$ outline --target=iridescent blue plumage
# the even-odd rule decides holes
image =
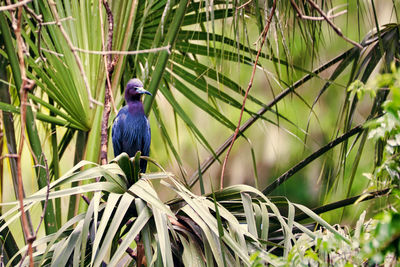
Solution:
[[[142,82],[138,79],[131,79],[127,84],[125,91],[125,100],[127,105],[121,109],[115,119],[112,129],[112,140],[114,151],[114,155],[117,156],[123,152],[125,152],[131,157],[135,156],[137,151],[141,151],[141,155],[148,156],[150,147],[151,137],[149,122],[144,112],[143,105],[141,101],[141,94],[147,94],[151,95],[148,91],[144,90]],[[147,161],[141,159],[140,164],[142,174],[146,171]]]

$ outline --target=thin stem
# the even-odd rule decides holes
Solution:
[[[322,10],[316,3],[311,0],[307,0],[310,5],[315,9],[316,9],[318,13],[319,13],[337,34],[338,35],[346,41],[357,47],[361,49],[363,48],[360,44],[350,39],[343,35],[343,34],[341,31],[331,20]]]
[[[36,20],[38,24],[37,39],[37,45],[39,53],[39,55],[43,62],[45,62],[45,58],[43,56],[41,49],[41,34],[43,22],[42,17],[42,15],[37,15],[33,10],[26,6],[25,5],[25,10]]]
[[[326,152],[330,150],[337,145],[347,140],[351,137],[363,131],[363,126],[359,125],[332,141],[315,152],[303,160],[287,171],[279,177],[272,183],[263,190],[263,194],[267,195],[271,192],[281,184],[283,183],[291,177],[297,172],[306,166],[311,162]]]
[[[253,1],[254,0],[249,0],[240,6],[235,9],[237,10],[241,9],[245,7]]]
[[[7,112],[3,110],[2,112],[2,118],[4,130],[7,149],[8,154],[3,154],[0,158],[1,162],[2,160],[8,157],[9,167],[11,174],[14,194],[16,199],[18,199],[18,181],[17,158],[18,158],[17,149],[16,135],[14,127],[14,116],[12,112]],[[11,35],[8,26],[8,24],[4,18],[4,12],[0,16],[0,24],[2,37],[4,41],[6,52],[10,48],[14,50],[14,47],[11,41]],[[10,94],[7,86],[11,85],[2,84],[0,87],[0,101],[4,103],[11,104]],[[5,64],[1,64],[5,58],[0,55],[0,79],[7,80],[6,69]],[[27,219],[30,229],[32,229],[31,224],[32,226],[31,218],[28,210],[26,213]],[[12,57],[7,58],[11,63]],[[5,59],[3,63],[6,63]],[[22,220],[21,222],[20,222],[22,227]]]
[[[261,53],[262,48],[266,39],[267,35],[276,7],[276,0],[274,0],[270,13],[267,24],[264,29],[263,34],[263,38],[255,60],[254,65],[249,83],[244,97],[242,106],[238,123],[233,137],[224,160],[221,172],[220,183],[220,189],[224,188],[223,187],[224,175],[227,162],[229,155],[237,136],[239,132],[243,113],[245,108],[246,101],[248,96],[248,94],[252,86],[255,74],[257,67],[258,60]]]
[[[20,206],[21,216],[22,223],[24,236],[28,246],[29,264],[31,266],[33,266],[33,249],[32,244],[35,239],[35,236],[33,236],[29,228],[27,218],[24,209],[23,198],[24,200],[24,192],[22,176],[22,164],[21,160],[25,136],[26,116],[27,90],[32,89],[33,83],[29,81],[26,76],[26,72],[24,58],[24,46],[21,34],[22,14],[22,6],[19,6],[18,8],[16,25],[13,23],[17,44],[17,50],[20,70],[21,72],[22,83],[20,88],[20,92],[21,100],[20,98],[21,112],[21,135],[18,152],[17,162],[18,184],[18,198]]]
[[[287,88],[279,94],[268,104],[264,106],[255,114],[244,123],[240,128],[240,132],[242,133],[245,131],[259,119],[269,110],[275,105],[289,94],[302,85],[323,71],[342,60],[352,52],[351,48],[340,55],[336,57],[330,61],[322,65],[317,68],[311,73],[306,75],[291,86]],[[188,185],[192,188],[199,178],[199,173],[203,174],[203,173],[209,169],[209,168],[228,147],[232,140],[234,135],[233,134],[228,138],[227,138],[223,144],[217,149],[215,153],[217,157],[215,157],[212,155],[204,161],[201,165],[200,170],[195,171],[191,177]]]
[[[24,0],[22,1],[21,1],[17,3],[4,6],[1,6],[0,8],[0,12],[9,10],[13,10],[17,8],[19,8],[26,5],[28,3],[32,1],[33,0]]]
[[[319,215],[336,209],[343,208],[349,205],[351,205],[357,202],[362,202],[373,199],[389,195],[392,189],[390,188],[384,188],[386,189],[378,190],[379,191],[366,192],[349,198],[334,202],[315,208],[311,209],[314,213]],[[305,213],[302,212],[295,216],[294,221],[299,222],[303,220],[307,219],[310,217]],[[269,230],[272,232],[279,230],[280,226],[271,226]]]
[[[112,74],[116,61],[112,59],[112,54],[104,54],[104,60],[106,67],[106,75],[105,94],[103,116],[102,120],[101,133],[101,146],[100,157],[102,165],[107,164],[108,133],[108,123],[109,117],[111,110],[111,99],[112,95],[111,88],[111,82],[110,82]],[[108,25],[107,48],[106,46],[107,51],[111,51],[112,47],[113,31],[114,26],[113,17],[111,10],[108,4],[107,0],[103,0],[103,3],[106,10],[108,21]],[[102,36],[103,36],[102,40],[104,40],[104,34],[102,29]],[[105,49],[103,41],[103,50]]]
[[[330,203],[320,207],[312,209],[313,212],[317,214],[321,214],[335,209],[342,208],[349,205],[353,204],[362,197],[366,196],[360,200],[365,201],[379,197],[381,197],[389,194],[392,188],[388,188],[380,190],[371,192],[367,192],[356,196],[341,200],[336,202]],[[295,221],[299,222],[300,221],[304,219],[308,218],[308,215],[301,213],[295,217]]]
[[[53,25],[57,24],[57,21],[50,21],[48,22],[41,22],[40,25],[42,26]],[[58,19],[60,20],[58,21],[61,22],[71,20],[76,20],[71,16],[63,18]]]
[[[303,15],[300,9],[294,0],[291,0],[291,4],[295,10],[296,12],[298,17],[305,20],[320,21],[325,20],[325,18],[321,16],[322,17],[318,17]],[[347,10],[344,10],[339,12],[335,14],[333,14],[333,11],[340,7],[339,5],[339,7],[335,7],[328,11],[327,16],[327,18],[332,19],[339,16],[347,13]]]
[[[149,53],[154,53],[162,51],[167,51],[169,54],[171,46],[169,45],[161,47],[148,49],[129,51],[114,51],[110,50],[106,51],[100,51],[88,50],[75,47],[74,46],[73,50],[81,52],[90,54],[103,55],[133,55]]]

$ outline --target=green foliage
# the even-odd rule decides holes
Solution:
[[[400,215],[398,212],[390,211],[385,211],[375,216],[375,220],[372,222],[376,225],[371,233],[364,233],[364,243],[362,246],[362,252],[365,258],[370,259],[370,261],[377,264],[381,264],[388,261],[393,260],[400,261]]]
[[[314,239],[302,233],[298,238],[296,243],[290,252],[286,262],[291,266],[362,266],[366,265],[371,266],[375,264],[387,266],[399,262],[400,258],[399,248],[400,242],[399,214],[396,212],[389,212],[385,211],[375,216],[376,217],[365,222],[365,211],[358,221],[355,229],[351,230],[337,226],[337,230],[344,236],[350,240],[350,243],[344,242],[328,231],[324,228],[314,231],[315,237]]]
[[[365,125],[370,128],[369,137],[377,142],[381,142],[384,147],[381,161],[374,174],[376,178],[382,183],[386,181],[399,185],[400,179],[400,163],[399,165],[400,157],[400,69],[396,69],[394,62],[391,67],[392,72],[378,75],[374,82],[375,90],[388,90],[391,95],[391,99],[385,101],[382,106],[383,110],[383,115]]]
[[[369,93],[370,97],[373,98],[376,96],[376,92],[372,88],[365,86],[365,84],[359,80],[355,80],[357,81],[352,82],[349,87],[348,90],[351,94],[350,93],[350,98],[354,98],[355,93],[356,94],[359,100],[363,99],[364,95],[367,93]]]
[[[56,233],[39,238],[32,244],[36,250],[35,257],[36,264],[57,266],[87,264],[98,266],[104,261],[114,266],[125,260],[124,255],[127,248],[132,246],[138,250],[139,244],[143,244],[147,260],[157,265],[170,266],[178,264],[191,264],[191,260],[196,259],[199,265],[208,265],[213,264],[230,266],[239,264],[259,266],[269,263],[276,265],[288,260],[294,260],[292,253],[294,247],[301,243],[301,239],[297,239],[293,233],[295,227],[302,232],[311,240],[317,241],[318,235],[294,220],[295,208],[305,213],[311,218],[327,228],[336,242],[329,245],[348,245],[350,242],[343,232],[336,230],[306,207],[286,201],[278,200],[271,201],[257,189],[244,185],[239,185],[228,187],[210,196],[196,196],[170,174],[165,172],[146,174],[140,174],[140,179],[131,185],[134,174],[135,158],[129,159],[126,154],[121,154],[115,161],[102,166],[85,161],[81,162],[64,175],[50,185],[49,200],[89,192],[95,192],[86,212],[77,215],[66,222]],[[165,189],[174,192],[179,198],[168,204],[162,202],[152,186],[152,180],[160,180]],[[0,232],[20,217],[18,202],[2,203],[11,207],[0,219],[5,222],[0,228]],[[25,209],[30,210],[46,198],[47,191],[43,189],[24,199]],[[266,238],[269,232],[273,233],[275,229],[284,229],[277,237],[283,241],[277,243],[269,242]],[[66,185],[79,181],[86,181],[96,177],[102,178],[97,183],[85,184],[70,188]],[[277,257],[274,253],[274,249],[283,249],[284,257]],[[288,217],[284,216],[282,206],[285,201],[289,210]],[[24,254],[27,249],[25,245],[13,258]],[[82,171],[78,170],[84,166],[88,169]],[[229,195],[229,201],[221,201]],[[268,246],[271,252],[264,250]]]
[[[141,174],[142,178],[132,185],[127,181],[132,181],[133,177],[127,177],[135,173],[125,173],[117,163],[122,163],[125,167],[127,160],[134,167],[134,160],[130,161],[126,154],[121,154],[115,162],[101,166],[87,162],[81,162],[62,177],[50,185],[51,191],[48,195],[50,199],[58,198],[86,192],[96,192],[91,200],[87,211],[72,218],[53,235],[43,237],[34,242],[34,246],[37,250],[35,261],[40,265],[49,261],[52,265],[57,266],[88,261],[95,266],[99,266],[103,260],[113,265],[122,260],[126,249],[132,244],[137,244],[136,236],[147,227],[150,234],[146,237],[143,232],[140,236],[149,251],[149,259],[157,264],[161,263],[165,266],[173,266],[172,254],[173,250],[178,262],[186,260],[186,252],[182,255],[173,248],[189,252],[201,261],[205,256],[200,248],[209,245],[214,259],[219,265],[224,261],[228,265],[241,262],[247,265],[250,261],[247,246],[251,246],[253,250],[261,249],[261,244],[256,237],[258,233],[250,233],[243,229],[237,218],[238,214],[232,213],[220,204],[207,198],[195,196],[182,185],[167,173]],[[185,200],[186,204],[172,211],[169,206],[163,203],[158,197],[151,184],[151,179],[162,179],[165,187],[173,191]],[[0,229],[2,230],[19,217],[18,203],[6,203],[14,206],[0,218],[7,222]],[[26,198],[24,202],[28,210],[46,198],[47,191],[41,190],[31,196]],[[96,177],[103,178],[97,183],[62,189],[65,185],[78,181],[90,180]],[[276,207],[263,196],[276,215],[281,217]],[[118,243],[121,243],[109,258],[106,253]],[[75,172],[83,166],[88,166],[88,170]],[[242,187],[241,190],[257,191],[249,187]],[[221,217],[215,218],[213,213],[219,211]],[[18,251],[21,255],[26,251],[26,247]],[[230,191],[241,192],[237,189],[226,189]],[[157,256],[157,250],[161,251],[161,257]],[[50,243],[42,249],[41,244]],[[282,217],[278,219],[286,226]],[[221,242],[215,242],[219,237]],[[76,228],[69,228],[75,224]]]
[[[26,48],[25,52],[27,76],[36,82],[36,87],[29,95],[29,121],[40,127],[29,127],[28,138],[36,157],[44,155],[52,159],[48,208],[43,224],[54,228],[39,235],[34,243],[36,265],[70,266],[138,264],[144,254],[148,266],[194,265],[199,266],[273,266],[329,265],[346,266],[370,263],[390,263],[390,254],[398,258],[399,213],[388,211],[366,223],[364,212],[354,231],[342,226],[329,224],[347,222],[349,218],[336,213],[324,220],[319,214],[350,205],[357,211],[360,202],[390,192],[399,185],[400,109],[400,72],[389,64],[400,57],[399,6],[392,0],[393,23],[380,25],[373,0],[371,13],[362,11],[370,5],[361,1],[349,1],[347,9],[351,22],[357,16],[358,36],[366,36],[361,42],[363,49],[354,46],[344,51],[345,41],[328,28],[326,21],[304,20],[299,17],[290,1],[279,1],[264,48],[254,46],[264,28],[272,1],[253,1],[239,7],[243,1],[140,1],[110,0],[114,21],[113,50],[135,52],[143,49],[147,52],[118,56],[111,83],[116,110],[123,104],[123,90],[127,80],[137,76],[154,95],[145,99],[146,112],[150,115],[153,139],[151,153],[166,166],[175,160],[180,172],[179,178],[166,171],[139,174],[139,153],[131,160],[123,153],[106,165],[98,165],[102,106],[94,103],[103,102],[105,77],[104,58],[98,52],[103,49],[102,29],[107,33],[107,17],[100,1],[39,0],[26,4],[31,10],[23,9],[22,33]],[[0,56],[5,72],[0,91],[11,96],[11,101],[1,100],[0,109],[18,116],[20,104],[15,93],[20,86],[21,80],[12,25],[14,12],[1,10]],[[233,184],[217,191],[212,185],[218,184],[215,172],[205,173],[214,162],[218,162],[231,141],[247,84],[253,67],[257,69],[253,87],[248,97],[240,134],[235,146],[239,146],[239,165],[227,167],[229,171],[250,179],[256,186]],[[17,202],[5,201],[0,219],[0,242],[5,248],[4,258],[8,266],[14,265],[26,252],[26,244],[16,228],[20,215]],[[45,174],[40,172],[39,189],[26,187],[33,178],[23,174],[27,195],[24,201],[26,211],[32,211],[40,206],[47,197]],[[272,153],[264,142],[276,128],[288,149],[283,157],[271,163],[258,155]],[[375,169],[368,176],[373,182],[366,187],[359,178],[372,164],[371,145],[376,145]],[[304,16],[319,16],[317,11],[303,1],[295,0]],[[308,205],[294,203],[293,196],[309,197],[313,191],[315,203]],[[342,1],[318,1],[324,11]],[[33,163],[24,155],[24,165],[38,169],[44,162]],[[76,202],[80,194],[89,194],[88,204],[81,199],[79,210]],[[19,127],[19,123],[8,122],[4,130],[10,135],[12,126]],[[257,49],[261,49],[258,66],[253,66]],[[352,38],[357,34],[352,26],[345,34]],[[6,140],[8,147],[17,136],[13,133]],[[363,15],[376,25],[363,25]],[[44,24],[40,24],[31,12],[42,16]],[[341,26],[343,21],[339,15],[332,22]],[[74,167],[62,170],[64,163],[72,164],[74,156]],[[202,196],[194,194],[199,180]],[[244,151],[241,138],[250,149],[249,155]],[[68,215],[63,203],[69,199]],[[295,186],[295,191],[291,193],[288,181]],[[54,201],[54,215],[48,214]],[[324,58],[317,53],[323,48]],[[63,22],[54,24],[58,16]],[[79,68],[79,59],[83,64],[83,70]],[[373,99],[364,100],[367,93]],[[68,36],[61,32],[60,23]],[[374,202],[369,211],[375,212]],[[165,159],[171,151],[172,159]],[[295,140],[283,138],[286,134]],[[155,163],[151,170],[161,166]],[[361,196],[349,197],[362,192]]]

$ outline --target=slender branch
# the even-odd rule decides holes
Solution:
[[[2,11],[13,10],[17,8],[19,8],[26,5],[28,3],[32,1],[33,0],[22,0],[24,1],[17,2],[17,3],[4,6],[1,6],[0,8],[0,12]]]
[[[18,6],[17,19],[16,23],[13,22],[13,25],[16,38],[17,46],[17,51],[22,81],[20,92],[21,100],[20,98],[21,112],[21,117],[20,115],[21,123],[21,134],[18,152],[17,163],[18,185],[18,198],[20,206],[21,216],[22,223],[24,236],[28,246],[29,264],[31,266],[33,266],[33,249],[32,244],[36,238],[32,234],[29,228],[26,213],[25,215],[23,200],[24,196],[24,192],[22,176],[22,154],[25,136],[26,118],[27,91],[33,88],[34,83],[27,79],[24,58],[24,46],[22,37],[21,33],[22,15],[22,5]]]
[[[259,119],[269,110],[275,105],[289,94],[302,85],[323,71],[342,60],[353,50],[349,49],[340,55],[336,57],[330,61],[320,66],[311,73],[307,74],[301,79],[297,81],[291,86],[287,88],[279,94],[268,104],[264,106],[255,114],[244,123],[240,128],[240,132],[242,133],[245,131]],[[215,157],[212,155],[208,158],[201,164],[200,171],[202,174],[208,169],[229,146],[232,140],[234,135],[233,134],[228,138],[227,138],[223,144],[217,149],[215,153],[217,157]],[[197,169],[191,177],[188,185],[192,188],[199,178],[199,172]]]
[[[326,19],[323,17],[318,17],[303,15],[298,16],[302,19],[316,21],[322,21]],[[338,17],[347,13],[347,10],[342,10],[344,11],[341,11],[335,14],[331,15],[327,15],[328,18],[331,19]]]
[[[361,49],[364,47],[360,45],[360,44],[350,39],[343,35],[343,34],[341,31],[331,20],[316,3],[311,0],[307,0],[310,5],[315,9],[317,10],[317,11],[325,20],[332,28],[341,38],[355,46]]]
[[[111,110],[111,99],[112,95],[111,88],[111,82],[110,82],[116,61],[112,59],[112,54],[104,54],[104,59],[106,71],[106,75],[105,94],[103,115],[101,129],[101,146],[100,157],[102,165],[107,164],[108,132],[108,123],[109,117]],[[103,4],[105,8],[107,15],[108,21],[108,25],[107,48],[106,46],[107,51],[111,51],[112,47],[113,31],[114,27],[113,16],[107,0],[103,0]],[[102,36],[104,41],[104,34],[102,30]],[[103,51],[105,49],[104,44],[103,40]]]
[[[320,21],[325,20],[325,18],[321,16],[322,17],[318,17],[303,15],[300,9],[294,0],[291,0],[291,4],[296,11],[297,15],[300,19],[316,21]],[[335,10],[341,6],[337,6],[339,7],[335,7],[328,11],[327,16],[330,19],[340,16],[347,13],[347,10],[344,10],[339,12],[335,14],[333,14],[334,10]]]
[[[302,13],[300,9],[297,5],[295,1],[296,0],[290,0],[291,2],[291,4],[296,11],[297,15],[301,18],[303,18],[303,17]]]
[[[32,10],[29,7],[25,6],[25,10],[33,17],[35,18],[38,23],[37,40],[37,45],[39,53],[39,56],[42,61],[45,62],[46,60],[43,56],[41,46],[41,34],[43,22],[42,17],[42,15],[38,15]]]
[[[244,97],[242,106],[238,123],[233,137],[224,160],[221,172],[220,181],[220,189],[222,189],[223,188],[224,176],[226,166],[229,155],[237,136],[239,132],[243,113],[245,108],[245,104],[248,96],[248,94],[252,86],[255,74],[257,67],[258,60],[263,46],[266,39],[267,35],[273,15],[274,15],[276,7],[276,0],[274,0],[270,14],[267,24],[264,29],[263,34],[263,38],[255,60],[254,65],[249,83]]]
[[[311,209],[314,213],[319,215],[326,212],[340,208],[343,208],[349,205],[356,203],[357,201],[362,202],[384,196],[390,194],[391,188],[387,188],[381,190],[370,192],[366,192],[349,198],[334,202],[315,208]],[[294,221],[299,222],[303,220],[307,219],[310,217],[308,215],[302,212],[301,212],[294,217]],[[271,225],[270,229],[268,229],[272,232],[277,230],[280,229],[280,225]]]
[[[235,9],[237,10],[242,9],[243,8],[252,2],[254,0],[249,0],[240,6]]]
[[[274,190],[274,189],[294,175],[297,172],[306,166],[311,162],[323,154],[342,142],[347,140],[354,135],[359,133],[363,131],[363,125],[358,125],[349,131],[319,149],[287,171],[279,177],[272,183],[263,190],[263,194],[267,195]]]
[[[387,195],[391,190],[391,188],[385,188],[387,189],[377,190],[379,191],[368,192],[352,197],[335,202],[327,204],[323,206],[312,209],[313,213],[319,214],[327,212],[335,209],[344,207],[354,203],[362,197],[365,196],[361,201],[365,201],[379,197],[381,197]],[[298,222],[304,219],[308,218],[308,215],[303,213],[298,214],[300,215],[295,216],[294,220]]]
[[[1,160],[3,160],[5,158],[17,158],[20,156],[17,154],[5,154],[1,156],[0,159]]]
[[[87,50],[75,47],[73,48],[76,52],[77,51],[90,54],[103,55],[132,55],[148,53],[154,53],[167,50],[166,51],[170,52],[171,45],[168,45],[166,46],[165,46],[157,48],[146,49],[142,50],[128,51],[111,51],[113,50],[105,51],[101,51]]]
[[[44,63],[46,60],[43,56],[43,55],[42,51],[46,51],[50,53],[54,54],[58,56],[63,56],[63,55],[50,50],[45,49],[41,47],[41,35],[42,27],[44,26],[57,24],[57,21],[43,22],[42,15],[38,15],[31,9],[27,6],[25,6],[25,10],[36,20],[38,24],[37,38],[37,45],[39,53],[40,58]],[[70,16],[68,17],[59,19],[59,23],[64,21],[73,19],[74,18]]]
[[[333,8],[329,10],[328,9],[327,16],[330,20],[331,19],[347,13],[347,9],[339,12],[335,14],[333,13],[335,10],[340,8],[344,6],[348,6],[345,4],[344,5],[340,5]]]
[[[3,119],[6,136],[8,151],[9,154],[2,156],[9,158],[9,165],[11,173],[14,191],[16,199],[18,199],[18,169],[17,165],[18,153],[17,143],[15,138],[16,134],[15,134],[13,114],[9,112],[3,111]],[[0,26],[4,43],[4,47],[14,76],[15,86],[8,83],[8,86],[14,87],[19,89],[22,83],[20,73],[20,69],[18,57],[16,53],[14,44],[11,39],[11,33],[7,22],[6,22],[4,13],[0,13]],[[6,103],[11,104],[10,94],[8,89],[4,88],[0,90],[0,97],[1,101]],[[29,211],[25,211],[30,231],[33,231],[32,223]],[[15,12],[10,10],[10,14],[13,24],[13,30],[16,23]],[[0,77],[5,74],[4,69],[0,71]],[[21,229],[23,229],[23,223],[20,219]],[[25,194],[23,191],[23,195],[25,198]],[[26,239],[23,240],[26,244]],[[19,257],[19,262],[21,257]],[[23,235],[24,239],[25,235]]]
[[[83,65],[80,58],[74,49],[74,46],[68,35],[64,29],[60,21],[60,19],[57,10],[56,5],[53,0],[50,0],[49,3],[51,9],[54,15],[56,21],[56,25],[58,26],[68,45],[70,49],[73,54],[81,74],[83,78],[84,82],[87,92],[89,100],[89,106],[92,110],[93,106],[93,103],[97,104],[101,104],[101,103],[94,99],[92,96],[90,88],[86,74],[84,70]]]
[[[42,21],[41,26],[53,25],[57,24],[57,21],[50,21],[48,22],[43,22]],[[69,20],[75,20],[72,16],[68,16],[70,17],[60,18],[58,22],[63,22]]]
[[[170,47],[170,45],[162,47],[149,49],[140,50],[128,51],[101,51],[87,50],[75,47],[72,48],[72,50],[84,53],[100,55],[132,55],[150,53],[156,53],[162,51],[166,51],[170,52],[171,45]],[[40,49],[47,52],[58,56],[63,57],[64,55],[60,53],[48,49],[42,48]]]
[[[48,49],[42,48],[40,48],[40,51],[44,51],[49,53],[60,57],[64,57],[64,54],[59,53]]]

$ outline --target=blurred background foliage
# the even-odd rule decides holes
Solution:
[[[228,161],[224,186],[245,184],[254,186],[268,196],[283,196],[289,200],[313,208],[371,191],[388,188],[398,179],[398,155],[398,134],[389,139],[386,130],[377,128],[386,117],[371,121],[384,114],[396,114],[399,105],[384,104],[388,112],[380,107],[389,98],[398,99],[398,93],[390,93],[386,88],[398,86],[395,76],[375,78],[380,73],[397,73],[400,38],[398,22],[400,7],[396,1],[347,1],[315,1],[347,38],[361,44],[362,50],[341,38],[326,21],[302,19],[292,5],[296,2],[302,15],[321,18],[321,14],[306,1],[278,1],[265,44],[261,51],[253,86],[247,101],[242,125],[250,125],[236,141]],[[109,125],[123,103],[123,88],[131,77],[139,77],[153,96],[146,96],[144,103],[152,129],[151,157],[168,171],[175,174],[180,182],[196,194],[210,194],[218,189],[220,172],[227,141],[234,131],[238,121],[244,94],[250,78],[261,37],[274,1],[146,1],[110,1],[115,26],[112,51],[156,50],[129,55],[119,54],[112,78],[113,105]],[[104,95],[105,73],[103,56],[89,51],[102,51],[102,28],[107,32],[106,14],[99,1],[37,1],[29,3],[23,13],[22,35],[26,46],[25,57],[28,78],[35,81],[36,87],[29,94],[30,122],[36,125],[27,129],[30,149],[26,146],[23,153],[24,164],[23,173],[25,193],[31,195],[47,183],[30,154],[42,160],[42,154],[49,161],[51,180],[55,181],[82,160],[99,163],[101,121]],[[13,27],[14,12],[0,10],[0,75],[3,140],[2,155],[16,153],[14,138],[19,141],[19,96],[20,78]],[[363,202],[324,213],[322,217],[331,223],[354,224],[365,209],[369,217],[388,206],[397,207],[390,197],[372,202]],[[55,199],[44,220],[56,222],[53,228],[46,224],[41,231],[52,233],[70,219],[86,209],[88,205],[71,193],[69,198]],[[5,156],[2,161],[1,188],[2,202],[14,201],[16,177],[13,159]],[[153,184],[165,202],[177,196],[175,191],[165,192],[157,179]],[[342,135],[353,133],[323,153],[312,154]],[[31,209],[33,225],[37,225],[41,208],[38,204]],[[288,170],[303,160],[308,162],[297,171],[287,174]],[[91,180],[74,181],[70,186],[78,188]],[[375,131],[369,133],[363,126],[366,121]],[[11,232],[19,232],[20,226],[12,223]],[[275,183],[279,176],[289,179],[283,183]],[[149,172],[159,171],[156,165],[151,165]],[[390,155],[387,148],[386,143],[394,147]],[[306,161],[309,155],[316,155],[315,160]],[[109,144],[109,160],[114,154]],[[14,116],[14,122],[6,120],[8,116]],[[393,168],[386,168],[383,164],[392,164]],[[39,20],[33,14],[42,15]],[[81,70],[76,55],[82,64]]]

